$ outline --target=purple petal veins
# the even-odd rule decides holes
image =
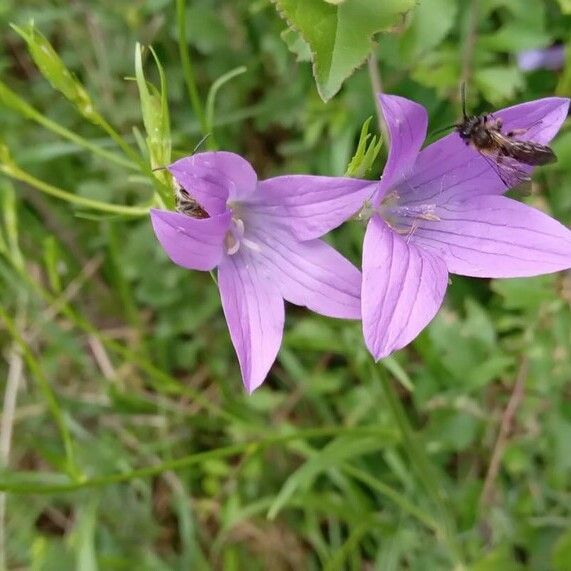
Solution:
[[[426,112],[418,105],[395,96],[382,96],[380,102],[391,138],[389,157],[367,229],[363,249],[362,317],[365,340],[371,354],[378,359],[407,344],[428,324],[440,306],[446,289],[448,272],[477,277],[506,277],[529,276],[553,272],[571,267],[571,231],[542,212],[501,195],[506,189],[493,167],[477,151],[467,147],[455,132],[418,152],[426,133]],[[517,105],[492,114],[503,119],[503,130],[522,130],[521,139],[548,145],[568,115],[569,99],[552,97]]]
[[[345,178],[302,176],[280,177],[259,183],[251,165],[237,154],[223,152],[208,152],[181,159],[169,167],[176,181],[208,214],[209,218],[196,219],[181,213],[153,210],[151,218],[156,235],[167,254],[176,264],[189,269],[208,270],[218,267],[218,282],[224,313],[238,358],[245,388],[250,393],[264,381],[278,353],[283,334],[284,318],[284,299],[328,316],[355,319],[360,317],[360,272],[329,245],[317,239],[356,212],[378,187],[378,183]]]

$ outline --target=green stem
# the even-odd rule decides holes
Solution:
[[[45,116],[22,99],[4,84],[0,81],[0,102],[19,113],[23,116],[37,123],[52,132],[74,143],[111,162],[132,170],[137,170],[137,165],[131,161],[106,150],[56,123]]]
[[[403,510],[407,512],[436,533],[441,533],[441,529],[439,523],[431,516],[420,509],[400,493],[365,471],[348,464],[342,465],[342,470],[356,479],[360,481],[372,489],[387,497]]]
[[[5,491],[22,494],[34,493],[39,494],[46,494],[75,491],[79,489],[105,486],[111,484],[125,482],[138,478],[151,477],[169,470],[181,470],[208,460],[224,458],[240,454],[252,454],[271,445],[282,444],[297,440],[309,440],[349,433],[353,435],[389,436],[394,437],[394,432],[386,429],[381,429],[377,426],[350,427],[346,426],[328,426],[301,430],[287,434],[272,435],[256,440],[222,447],[212,450],[200,452],[158,464],[125,472],[119,472],[78,481],[64,482],[60,484],[35,484],[31,482],[26,483],[15,481],[0,481],[0,491]],[[13,473],[8,476],[13,480],[19,477],[19,473]],[[53,478],[54,474],[46,474],[46,479]]]
[[[77,467],[72,439],[65,420],[63,413],[46,377],[26,342],[19,333],[15,324],[0,306],[0,317],[4,322],[6,328],[20,349],[29,368],[37,382],[60,433],[64,447],[66,458],[66,472],[72,478],[74,482],[80,482],[83,476]]]
[[[114,214],[118,214],[132,216],[141,216],[148,215],[149,209],[151,205],[140,207],[136,207],[117,205],[91,199],[70,193],[43,181],[34,177],[12,164],[0,164],[0,172],[14,179],[26,183],[40,191],[65,201],[89,208]]]
[[[206,103],[206,124],[207,132],[211,134],[211,136],[207,143],[209,149],[216,150],[217,146],[213,136],[213,127],[214,121],[215,103],[218,92],[222,86],[235,77],[246,72],[247,68],[244,66],[240,66],[224,74],[213,83],[208,93]]]
[[[95,121],[111,138],[131,160],[137,164],[145,172],[152,172],[144,160],[127,142],[101,115],[97,114]]]
[[[208,135],[208,130],[206,118],[195,79],[192,65],[188,48],[186,41],[186,0],[177,0],[177,16],[178,38],[179,53],[182,65],[183,73],[188,92],[189,98],[195,114],[198,118],[203,136]]]
[[[194,401],[215,417],[237,425],[244,421],[238,416],[222,408],[199,391],[183,384],[158,368],[139,354],[118,342],[104,335],[87,320],[77,313],[72,307],[65,303],[61,303],[61,298],[53,295],[42,287],[22,268],[17,266],[11,258],[9,258],[12,268],[30,289],[47,302],[51,308],[57,308],[57,315],[61,314],[71,321],[75,326],[89,334],[95,336],[106,348],[133,363],[142,371],[149,375],[150,383],[153,388],[161,393],[182,395]]]
[[[446,492],[440,484],[441,479],[436,475],[434,468],[410,423],[403,406],[395,392],[394,387],[383,368],[372,367],[373,377],[380,381],[389,409],[394,421],[400,430],[405,451],[420,481],[437,509],[440,522],[440,528],[443,540],[447,545],[455,564],[454,571],[460,571],[466,569],[462,558],[460,546],[457,537],[457,531],[453,515],[449,507]]]

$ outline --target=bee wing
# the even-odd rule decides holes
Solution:
[[[530,181],[530,177],[528,172],[519,166],[517,162],[497,153],[492,154],[480,152],[480,154],[487,162],[492,169],[497,175],[507,189],[512,189]]]
[[[513,143],[511,150],[511,155],[517,160],[523,163],[534,166],[552,163],[557,161],[557,157],[550,147],[529,142],[518,142]]]
[[[506,135],[498,131],[490,131],[489,136],[493,139],[497,146],[502,147],[503,153],[526,165],[538,166],[556,162],[557,158],[554,152],[549,146],[534,142],[530,132],[536,126],[544,124],[542,118],[527,127],[520,129],[513,129]],[[516,138],[523,135],[527,135],[527,140],[520,140]]]

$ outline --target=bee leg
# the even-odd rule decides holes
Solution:
[[[494,130],[501,131],[502,126],[504,121],[500,118],[497,118],[490,114],[486,116],[487,118],[487,126],[492,129]]]

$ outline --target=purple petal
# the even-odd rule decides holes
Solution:
[[[360,299],[361,277],[359,270],[331,246],[320,240],[313,240],[302,242],[293,241],[287,234],[269,234],[258,232],[255,239],[260,246],[260,250],[256,255],[264,264],[286,300],[297,305],[304,306],[320,314],[332,317],[355,319],[360,319]]]
[[[303,175],[291,175],[272,178],[261,182],[258,193],[249,200],[249,207],[276,227],[284,228],[301,240],[308,240],[320,237],[341,224],[358,211],[366,200],[370,198],[378,187],[379,182],[340,177],[309,176]]]
[[[503,196],[481,196],[446,205],[437,210],[440,220],[422,222],[411,237],[414,242],[434,252],[444,259],[450,272],[462,275],[491,278],[532,276],[554,272],[571,267],[571,231],[552,218],[538,210]]]
[[[362,302],[363,329],[366,344],[373,357],[378,360],[410,343],[431,320],[441,306],[447,285],[447,270],[444,262],[436,256],[407,241],[392,230],[379,216],[375,216],[369,221],[363,247],[363,269]]]
[[[375,202],[376,206],[386,193],[396,186],[410,174],[426,135],[428,120],[426,110],[420,105],[402,97],[391,95],[380,95],[379,101],[390,135],[390,147],[387,161],[380,183],[379,193]]]
[[[238,154],[222,152],[205,152],[181,159],[170,165],[169,170],[181,186],[212,216],[225,211],[227,201],[238,200],[243,200],[256,190],[257,178],[252,166]]]
[[[439,204],[443,204],[450,200],[459,200],[475,194],[502,194],[507,190],[504,183],[490,163],[475,150],[466,146],[455,131],[419,152],[413,175],[403,182],[399,190],[404,203],[409,204],[435,201]],[[528,129],[525,133],[516,137],[520,140],[528,140],[547,145],[559,130],[567,115],[569,100],[564,98],[551,97],[513,106],[493,113],[494,117],[501,118],[504,122],[502,129],[504,133],[516,129]],[[521,166],[524,171],[531,172],[531,168]]]
[[[226,256],[219,266],[218,275],[220,293],[224,312],[233,344],[237,354],[246,390],[251,393],[262,384],[276,358],[282,340],[284,323],[284,303],[282,297],[272,280],[268,279],[248,254],[241,252],[233,256]]]
[[[519,68],[524,71],[531,71],[542,68],[554,70],[563,68],[565,63],[565,45],[557,45],[547,48],[526,50],[522,51],[517,54],[517,63]]]
[[[211,218],[197,219],[175,212],[155,209],[151,209],[150,214],[154,231],[161,245],[171,260],[178,265],[185,268],[205,271],[213,269],[221,261],[224,250],[223,245],[225,235],[229,228],[231,217],[230,210]]]

